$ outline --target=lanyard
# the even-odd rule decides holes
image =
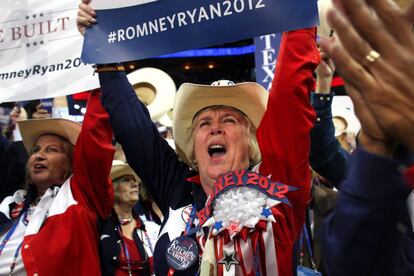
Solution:
[[[310,241],[308,230],[306,226],[306,224],[304,224],[303,229],[304,229],[305,237],[309,253],[312,260],[313,260],[313,253]]]
[[[128,272],[129,276],[132,276],[132,271],[131,266],[130,255],[127,247],[123,239],[122,231],[121,230],[120,225],[117,229],[119,233],[120,237],[121,245],[121,251],[123,250],[124,253],[127,260],[128,270]]]
[[[303,229],[301,233],[299,243],[300,251],[300,260],[299,262],[302,267],[304,253],[303,253],[302,249],[303,245],[303,234],[305,235],[306,245],[307,246],[311,264],[315,272],[317,271],[316,269],[316,265],[314,261],[312,247],[311,249],[311,245],[309,233],[307,228],[307,224],[305,223],[303,227]]]
[[[142,233],[143,231],[146,239],[151,252],[152,257],[154,255],[152,243],[148,235],[147,231],[143,230],[140,230],[141,232],[141,235]],[[143,242],[142,235],[141,236],[141,239]]]
[[[12,235],[16,229],[18,224],[19,224],[20,220],[20,218],[15,221],[15,222],[9,230],[0,245],[0,257],[7,243],[10,239]]]
[[[19,254],[19,252],[21,248],[23,241],[22,241],[17,248],[14,255],[13,260],[13,261],[10,266],[10,270],[9,275],[12,275],[17,262],[17,258]]]
[[[0,257],[7,243],[8,242],[15,231],[17,227],[20,222],[21,221],[26,224],[25,221],[27,221],[28,209],[20,218],[15,221],[15,222],[9,230],[6,235],[6,237],[5,237],[0,245]],[[10,271],[8,275],[12,275],[13,272],[16,265],[17,259],[23,242],[22,240],[16,249],[14,254],[12,263],[10,265]]]
[[[15,231],[21,219],[23,222],[27,221],[28,209],[20,218],[15,221],[15,222],[9,230],[0,245],[0,257],[7,243],[8,242]]]

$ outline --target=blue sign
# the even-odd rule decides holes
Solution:
[[[46,110],[50,114],[52,114],[53,104],[53,98],[45,98],[40,100],[42,104],[42,108]]]
[[[278,55],[281,38],[281,33],[277,33],[262,36],[254,38],[255,50],[256,82],[262,85],[268,91],[270,91],[275,71],[277,55]]]
[[[265,34],[285,31],[314,26],[318,24],[317,0],[226,0],[222,1],[202,0],[195,1],[181,0],[160,0],[153,2],[130,7],[102,10],[96,10],[97,18],[99,23],[86,31],[81,59],[87,63],[111,63],[148,58],[189,49],[199,48],[254,37]]]

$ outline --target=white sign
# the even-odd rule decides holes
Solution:
[[[20,1],[0,0],[1,11],[0,18],[0,102],[17,101],[55,97],[84,91],[99,87],[97,75],[93,76],[93,68],[89,65],[84,65],[80,59],[83,39],[77,30],[76,23],[77,7],[80,0],[34,0]]]

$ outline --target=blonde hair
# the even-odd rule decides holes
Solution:
[[[114,196],[114,200],[117,204],[119,201],[120,196],[119,191],[119,187],[122,182],[124,178],[124,176],[120,176],[122,177],[119,177],[112,181],[113,187]]]
[[[201,110],[194,116],[193,120],[188,136],[188,143],[191,149],[189,156],[190,160],[195,160],[194,146],[193,133],[196,126],[195,122],[197,118],[203,111],[208,110],[216,110],[224,107],[233,109],[241,114],[244,121],[247,124],[248,132],[249,157],[249,162],[251,166],[258,164],[261,160],[261,155],[256,135],[256,129],[250,119],[241,111],[237,109],[230,106],[216,105],[214,106],[210,106]],[[194,165],[193,169],[197,169]]]

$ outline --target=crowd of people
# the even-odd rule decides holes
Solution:
[[[25,119],[17,108],[12,114],[12,121],[17,123],[23,143],[11,141],[11,137],[0,136],[0,173],[1,193],[0,216],[0,275],[315,275],[356,275],[414,275],[414,91],[414,3],[403,9],[389,0],[336,0],[326,16],[335,36],[321,37],[316,44],[316,27],[286,32],[282,36],[275,74],[270,92],[255,82],[234,83],[229,80],[214,81],[211,85],[183,83],[176,93],[173,111],[174,150],[160,134],[146,107],[138,98],[121,64],[97,64],[96,71],[99,75],[100,89],[90,93],[86,113],[82,124],[63,119],[49,118],[39,109],[33,119]],[[345,145],[335,130],[331,105],[334,97],[330,86],[335,69],[341,75],[362,127],[354,141]],[[79,6],[77,25],[81,34],[98,23],[89,0],[82,0]],[[126,160],[116,160],[113,137],[122,149]]]

